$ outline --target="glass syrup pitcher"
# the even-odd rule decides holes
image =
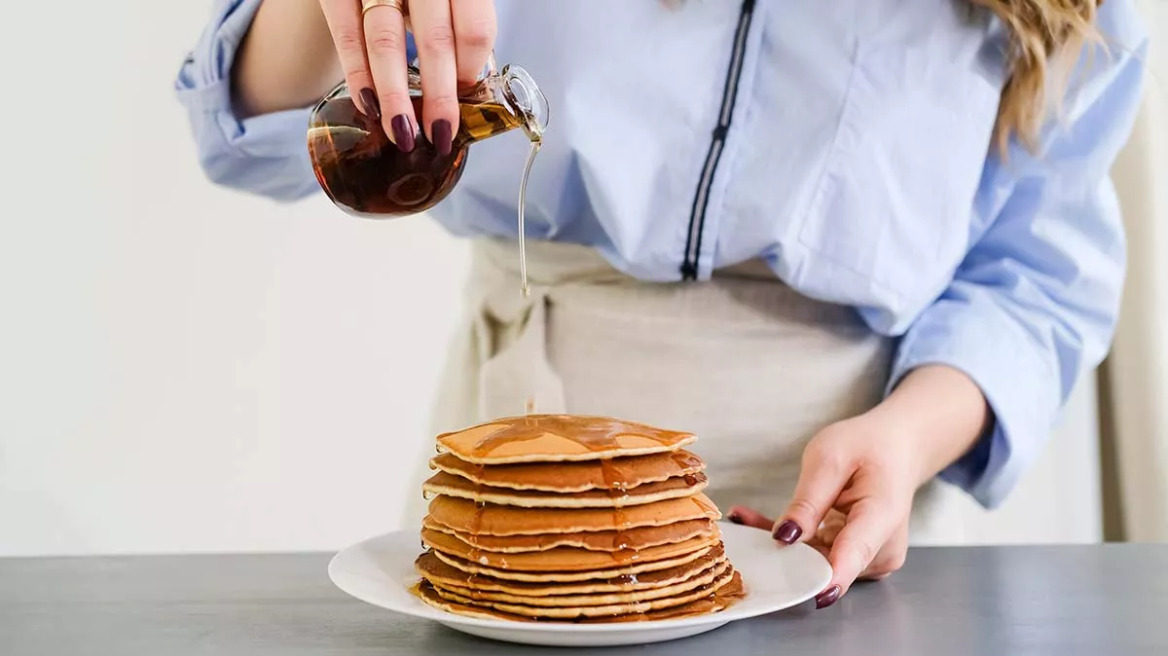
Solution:
[[[331,200],[350,214],[370,218],[390,218],[423,212],[443,200],[457,183],[464,169],[470,144],[521,127],[537,149],[550,116],[547,100],[529,74],[521,67],[509,65],[496,72],[492,56],[484,76],[474,86],[459,93],[460,121],[449,155],[442,155],[423,136],[410,153],[402,153],[385,133],[380,122],[369,118],[357,110],[346,84],[342,83],[317,104],[311,114],[307,138],[310,158],[318,182]],[[422,117],[421,79],[417,67],[409,68],[409,87],[415,115]]]

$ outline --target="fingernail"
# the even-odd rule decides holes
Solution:
[[[774,539],[789,545],[794,543],[798,540],[802,533],[802,529],[792,520],[788,519],[779,524],[774,530],[772,534]]]
[[[817,609],[825,608],[835,603],[840,598],[841,588],[838,584],[832,586],[826,590],[817,595],[815,599]]]
[[[433,143],[436,148],[441,155],[448,155],[452,150],[452,127],[450,122],[444,119],[440,119],[433,122],[431,126],[431,135]]]
[[[379,102],[376,94],[371,88],[363,88],[360,93],[361,102],[367,116],[372,119],[377,120],[381,120],[381,112]]]
[[[394,142],[401,151],[407,153],[411,152],[415,146],[415,141],[414,132],[408,117],[404,114],[399,114],[391,119],[391,127],[393,134]]]
[[[730,522],[741,525],[743,521],[740,515],[736,512],[731,512],[727,518]]]

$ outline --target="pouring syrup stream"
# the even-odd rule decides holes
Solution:
[[[525,208],[528,182],[534,161],[542,145],[542,139],[534,138],[531,142],[531,148],[528,154],[520,184],[517,215],[521,287],[521,297],[526,300],[530,297],[530,289],[528,279],[525,243]],[[535,370],[536,364],[533,360],[530,380],[531,388],[527,397],[525,405],[525,414],[530,415],[535,413]]]
[[[528,154],[520,184],[518,204],[518,233],[520,264],[521,292],[523,299],[529,298],[530,290],[528,279],[525,245],[525,208],[528,182],[534,161],[542,145],[542,139],[534,139],[531,143],[531,148]]]

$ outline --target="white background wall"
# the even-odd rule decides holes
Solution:
[[[171,78],[206,17],[208,4],[119,0],[103,3],[19,3],[6,10],[0,49],[8,92],[0,112],[5,150],[0,195],[0,554],[332,549],[396,525],[409,467],[424,466],[430,396],[454,319],[466,248],[420,217],[385,224],[348,218],[322,198],[284,206],[211,187],[196,166],[185,118],[170,93]],[[1003,512],[990,518],[969,511],[976,540],[1092,541],[1099,535],[1093,411],[1089,390],[1071,408],[1056,445]]]
[[[22,3],[3,25],[54,26],[12,35],[2,59],[13,65],[7,91],[28,90],[2,109],[6,158],[0,244],[0,554],[329,548],[395,527],[405,467],[423,465],[431,388],[457,308],[465,247],[422,218],[390,223],[352,220],[321,197],[296,205],[281,205],[213,188],[197,167],[185,116],[170,92],[173,76],[208,15],[209,2],[120,1],[109,3]]]

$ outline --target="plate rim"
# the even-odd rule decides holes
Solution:
[[[348,554],[368,544],[392,539],[397,535],[415,537],[415,531],[401,529],[372,536],[341,549],[330,558],[327,569],[330,581],[343,592],[356,599],[387,611],[434,621],[447,626],[474,626],[484,628],[526,632],[547,633],[579,632],[590,633],[619,632],[638,632],[647,630],[703,626],[716,623],[720,625],[782,611],[799,605],[811,599],[830,583],[832,572],[829,562],[818,551],[802,543],[781,547],[785,549],[805,550],[820,560],[825,570],[821,573],[819,589],[794,599],[777,608],[736,608],[732,606],[719,612],[687,617],[616,623],[521,622],[499,619],[478,618],[440,610],[426,604],[407,591],[414,605],[410,608],[392,608],[366,598],[337,580],[338,563]],[[739,532],[758,531],[758,529],[721,522],[723,531]]]

